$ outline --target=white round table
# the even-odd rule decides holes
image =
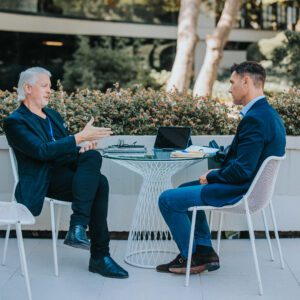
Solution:
[[[161,263],[165,263],[174,258],[174,255],[178,253],[176,245],[165,222],[162,217],[158,207],[158,203],[159,195],[165,190],[172,188],[171,177],[180,170],[199,162],[206,158],[170,158],[170,152],[159,151],[152,155],[142,155],[136,156],[133,154],[128,155],[124,154],[103,154],[103,158],[111,159],[115,162],[139,174],[143,177],[143,182],[139,193],[136,207],[134,213],[128,240],[127,248],[125,256],[125,262],[136,267],[150,268],[154,268]]]

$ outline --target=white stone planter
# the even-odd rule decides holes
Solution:
[[[288,136],[286,151],[287,157],[281,167],[274,198],[275,211],[277,215],[278,225],[280,231],[300,231],[300,186],[299,182],[300,158],[300,137],[292,137]],[[141,177],[131,171],[124,168],[109,160],[104,159],[102,171],[108,178],[110,183],[110,197],[109,214],[108,218],[110,231],[129,231],[132,216],[141,182]],[[8,152],[8,145],[4,136],[0,136],[0,200],[9,201],[13,184],[13,179],[10,166]],[[207,168],[207,162],[201,162],[175,175],[172,180],[174,186],[184,182],[197,179]],[[104,148],[108,145],[115,144],[120,138],[125,140],[126,143],[132,143],[136,141],[140,144],[144,144],[149,150],[153,147],[155,136],[113,136],[103,141],[99,146]],[[221,145],[229,145],[234,136],[192,136],[193,144],[203,145],[207,145],[210,140],[214,139]],[[244,219],[237,216],[226,215],[224,221],[224,230],[247,230],[247,225]],[[35,225],[30,228],[35,230],[50,230],[49,209],[46,204],[40,217],[38,217]],[[66,209],[63,213],[61,229],[67,230],[70,211]],[[263,225],[260,215],[254,217],[255,230],[263,230]],[[216,229],[216,222],[213,228]]]

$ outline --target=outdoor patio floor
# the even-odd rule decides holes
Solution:
[[[184,276],[170,274],[158,273],[154,270],[138,268],[127,265],[123,260],[126,247],[126,241],[111,241],[111,254],[122,266],[128,270],[130,275],[129,279],[122,280],[105,278],[87,271],[89,255],[87,251],[75,249],[62,244],[62,240],[59,240],[58,253],[60,274],[58,278],[54,276],[51,239],[24,239],[32,291],[34,300],[58,300],[62,299],[83,300],[118,300],[122,299],[135,300],[174,300],[181,299],[214,300],[218,299],[227,300],[267,299],[278,300],[300,300],[300,239],[281,239],[286,266],[284,270],[281,269],[275,240],[272,240],[275,254],[275,262],[270,262],[267,241],[263,239],[256,239],[258,256],[261,269],[264,292],[263,296],[258,296],[258,288],[249,240],[222,240],[220,257],[221,263],[221,268],[214,272],[191,276],[189,288],[184,286]],[[24,279],[21,275],[16,239],[12,238],[9,244],[9,252],[6,266],[0,266],[0,300],[16,300],[27,299]],[[4,239],[0,238],[0,255],[2,255]]]

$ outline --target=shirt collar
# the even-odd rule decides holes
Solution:
[[[247,105],[244,106],[240,112],[240,113],[242,116],[243,117],[244,117],[254,104],[258,101],[264,98],[265,98],[264,94],[263,96],[259,96],[250,101]]]

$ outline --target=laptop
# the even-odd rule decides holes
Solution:
[[[189,127],[169,127],[161,126],[160,128],[159,126],[154,145],[154,150],[172,151],[177,150],[181,150],[185,149],[192,144],[191,139],[191,128]]]

